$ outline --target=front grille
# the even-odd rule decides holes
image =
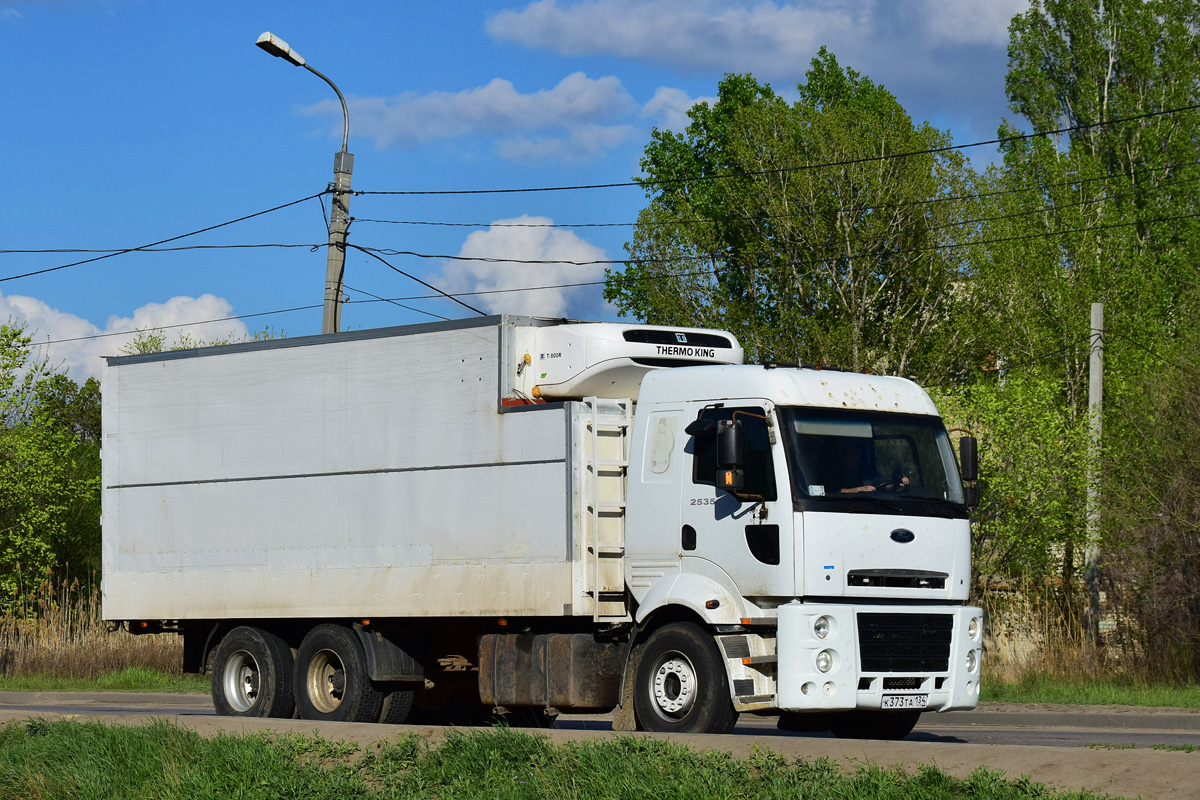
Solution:
[[[943,672],[948,670],[953,622],[953,615],[939,614],[861,613],[857,616],[861,670],[865,672]]]
[[[905,570],[890,571],[886,570],[857,570],[848,572],[847,581],[848,586],[863,586],[897,588],[930,589],[944,589],[947,573]]]

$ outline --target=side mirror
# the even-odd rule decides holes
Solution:
[[[973,482],[978,479],[978,447],[976,438],[968,436],[960,437],[959,443],[961,476],[965,482]]]
[[[742,468],[745,450],[741,421],[735,420],[719,420],[717,424],[717,434],[716,449],[718,469],[717,468],[716,484],[718,488],[735,493],[740,492],[744,484],[744,474]]]
[[[979,505],[980,495],[980,488],[977,486],[964,487],[965,501],[965,505],[969,508],[975,508]]]

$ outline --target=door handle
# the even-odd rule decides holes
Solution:
[[[696,531],[692,526],[684,524],[682,528],[681,533],[681,546],[684,551],[694,551],[697,545],[696,538]]]

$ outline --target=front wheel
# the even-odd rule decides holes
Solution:
[[[230,631],[221,641],[214,655],[211,686],[214,708],[219,715],[228,716],[288,718],[294,714],[295,706],[292,683],[293,677],[293,658],[289,645],[277,636],[261,629],[247,626],[239,626]]]
[[[335,624],[321,624],[311,630],[304,638],[297,653],[294,686],[297,706],[302,719],[327,721],[378,722],[383,711],[383,692],[369,679],[362,645],[353,629]]]
[[[673,623],[654,631],[644,646],[636,673],[635,713],[642,729],[656,732],[697,733],[728,733],[736,723],[738,715],[732,704],[728,679],[720,654],[711,636],[694,623]]]
[[[920,717],[921,711],[908,710],[906,711],[861,711],[836,714],[831,718],[830,729],[837,738],[849,738],[879,740],[902,740],[912,731]]]

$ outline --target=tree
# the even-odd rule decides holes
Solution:
[[[1195,280],[1200,241],[1195,188],[1200,176],[1200,119],[1194,111],[1171,111],[1200,102],[1200,4],[1191,0],[1037,0],[1012,22],[1007,90],[1011,108],[1039,130],[1072,129],[1055,137],[1011,138],[1002,145],[1003,167],[987,174],[987,205],[971,255],[974,279],[971,294],[979,311],[980,334],[1008,383],[981,377],[976,392],[991,380],[996,396],[1008,395],[992,445],[998,463],[1043,466],[1037,487],[1001,480],[1013,492],[989,498],[1005,511],[988,517],[986,535],[1019,551],[1030,541],[1045,542],[1067,587],[1078,572],[1088,536],[1085,497],[1088,359],[1090,303],[1105,303],[1105,402],[1108,409],[1138,401],[1146,386],[1139,377],[1157,366],[1146,344],[1178,337],[1184,291]],[[1135,446],[1125,419],[1106,412],[1105,438]],[[1048,459],[1032,461],[1022,446],[1024,429],[1039,430]],[[1030,404],[1016,394],[1036,384],[1043,402]],[[1061,513],[1046,513],[1045,499],[1062,498]],[[1005,122],[1000,136],[1013,137],[1021,131]]]
[[[80,390],[68,377],[54,374],[45,362],[31,357],[31,339],[20,326],[0,325],[0,602],[10,602],[24,577],[41,581],[46,573],[69,563],[83,571],[99,567],[99,500],[100,496],[98,410],[99,391],[94,381]]]
[[[950,137],[926,124],[915,126],[892,94],[853,70],[844,68],[823,48],[800,86],[800,100],[791,105],[748,75],[728,75],[719,85],[717,103],[693,106],[685,134],[655,130],[641,162],[649,204],[640,214],[623,272],[609,271],[605,295],[624,313],[652,323],[722,327],[735,332],[750,357],[795,360],[938,379],[951,375],[968,338],[951,322],[965,267],[957,250],[943,246],[959,239],[973,176],[960,154],[943,150]]]
[[[1136,383],[1140,392],[1127,394],[1113,411],[1127,423],[1119,429],[1130,441],[1118,441],[1108,448],[1105,459],[1110,513],[1105,519],[1104,556],[1110,591],[1121,614],[1118,636],[1136,645],[1144,661],[1159,677],[1194,680],[1200,676],[1200,324],[1196,324],[1200,303],[1193,302],[1191,318],[1178,342],[1165,346],[1155,370],[1146,372]]]

